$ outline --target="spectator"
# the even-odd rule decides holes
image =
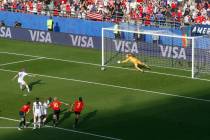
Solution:
[[[120,39],[119,25],[118,21],[116,24],[115,22],[114,29],[114,33],[115,39]]]
[[[187,0],[183,1],[183,0],[132,0],[81,0],[47,0],[43,1],[39,0],[33,1],[29,0],[25,1],[19,0],[5,0],[0,2],[0,10],[12,11],[13,12],[35,13],[45,15],[50,15],[54,14],[54,16],[60,16],[82,18],[87,18],[88,13],[95,13],[100,15],[105,21],[120,22],[130,22],[135,23],[136,20],[148,19],[152,19],[152,21],[157,20],[162,20],[161,24],[166,26],[165,22],[180,22],[183,20],[186,25],[193,23],[191,22],[198,23],[202,23],[208,19],[207,12],[209,8],[209,2],[206,0],[194,0],[196,1]],[[148,25],[153,25],[152,23],[146,22],[142,22]],[[88,19],[97,20],[94,18],[90,18]]]
[[[4,27],[5,25],[4,21],[2,20],[1,19],[0,26],[0,27]]]
[[[17,21],[15,21],[14,27],[19,28],[23,27],[22,26],[22,23],[21,23]]]

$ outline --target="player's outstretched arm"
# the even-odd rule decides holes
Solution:
[[[70,105],[64,102],[60,102],[63,104],[67,106],[68,106]]]
[[[26,113],[27,115],[30,111],[30,108]]]
[[[34,74],[28,74],[28,76],[32,77],[36,77],[36,75]]]
[[[70,107],[69,112],[73,112],[74,103],[73,103],[68,107]]]
[[[18,74],[17,74],[11,79],[13,80],[17,78],[18,76]]]
[[[121,61],[121,63],[126,63],[130,60],[128,59],[124,59],[126,60]]]

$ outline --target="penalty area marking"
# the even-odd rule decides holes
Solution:
[[[18,129],[18,127],[8,127],[4,126],[6,127],[0,127],[0,129]],[[32,129],[34,127],[25,127],[27,128],[23,128],[26,129]]]
[[[12,62],[3,64],[0,64],[0,66],[4,66],[14,64],[26,62],[33,61],[41,59],[43,59],[43,57],[38,57],[40,58],[37,58],[25,60]]]
[[[36,58],[45,59],[57,61],[67,62],[80,64],[89,65],[101,67],[101,64],[90,63],[86,62],[78,61],[68,60],[56,58],[47,57],[32,55],[18,53],[8,52],[0,52],[0,54],[5,54],[12,55],[21,56],[32,57]],[[162,75],[167,76],[179,77],[179,78],[193,79],[190,76],[178,75],[174,74],[170,74],[158,72],[150,71],[144,71],[147,73]],[[136,69],[125,68],[114,66],[106,66],[104,67],[116,68],[114,69],[130,70],[134,71]],[[210,80],[208,79],[199,78],[195,78],[192,80],[199,80],[203,81],[210,82]]]
[[[87,132],[78,131],[78,130],[67,129],[59,127],[55,127],[47,125],[46,124],[45,128],[49,128],[61,130],[69,132],[77,133],[80,134],[92,136],[106,139],[115,140],[122,140],[122,139],[111,137],[100,135]],[[0,117],[0,119],[12,121],[18,122],[20,121],[15,119],[4,117]],[[0,129],[12,129],[16,128],[17,130],[17,127],[3,127],[1,128],[0,126]],[[27,123],[29,123],[28,121]]]
[[[189,96],[185,96],[174,94],[167,93],[155,91],[146,90],[142,89],[133,88],[121,86],[108,84],[95,82],[89,81],[80,80],[76,79],[61,77],[52,76],[48,75],[37,74],[33,73],[28,73],[30,74],[42,77],[50,78],[55,79],[70,81],[72,81],[76,82],[89,84],[102,86],[115,88],[128,90],[133,91],[137,91],[144,92],[150,94],[155,94],[169,96],[181,98],[186,99],[199,101],[210,102],[210,100],[206,99],[190,97]],[[19,72],[17,71],[6,69],[0,69],[0,71],[10,72],[15,73]]]

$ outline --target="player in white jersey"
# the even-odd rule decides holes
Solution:
[[[41,126],[41,122],[42,108],[42,104],[39,100],[39,98],[36,98],[36,100],[33,104],[33,109],[34,121],[34,125],[33,129],[36,129],[38,125],[39,129]]]
[[[23,90],[24,85],[26,87],[28,92],[30,92],[30,89],[28,85],[24,80],[24,77],[27,76],[32,76],[34,75],[30,75],[24,71],[26,70],[24,69],[23,69],[19,72],[18,73],[18,74],[13,77],[13,81],[15,78],[18,78],[18,82],[20,85],[20,89]]]
[[[47,102],[43,102],[41,109],[42,109],[42,118],[41,116],[42,120],[42,125],[45,125],[45,123],[47,119],[47,110],[48,106]]]

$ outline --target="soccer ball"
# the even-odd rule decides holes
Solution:
[[[101,67],[101,70],[104,71],[105,69],[105,67]]]
[[[118,60],[117,63],[120,64],[121,62],[122,61]]]

